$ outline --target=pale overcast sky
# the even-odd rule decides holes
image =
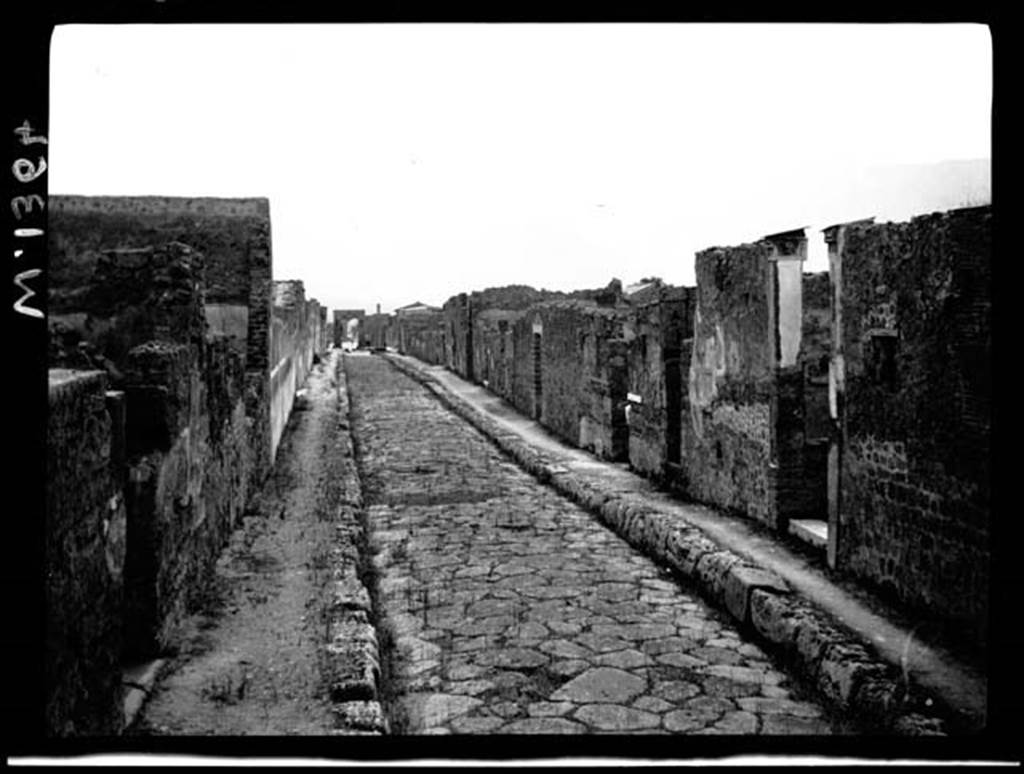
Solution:
[[[262,196],[270,199],[275,278],[305,280],[307,294],[332,307],[393,308],[416,300],[439,305],[456,292],[513,283],[568,290],[657,275],[674,284],[693,285],[693,254],[706,247],[752,241],[771,232],[869,216],[904,218],[915,210],[864,198],[885,166],[990,158],[992,79],[991,37],[980,25],[617,25],[401,25],[70,25],[56,28],[51,52],[50,193],[97,195]],[[824,268],[815,232],[810,268]]]

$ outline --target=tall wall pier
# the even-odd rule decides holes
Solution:
[[[112,734],[121,731],[120,664],[151,658],[174,647],[176,629],[201,598],[216,558],[270,469],[276,445],[272,431],[288,417],[272,412],[284,391],[297,389],[314,359],[327,348],[325,315],[316,302],[288,297],[272,308],[268,205],[265,200],[55,197],[51,201],[49,481],[47,539],[47,727],[53,735]],[[273,384],[272,355],[293,363],[294,383]]]
[[[919,217],[907,223],[852,222],[824,230],[830,257],[829,272],[806,273],[807,235],[804,228],[770,235],[750,244],[706,249],[696,256],[697,287],[675,288],[654,279],[624,289],[616,280],[603,290],[556,294],[516,285],[453,295],[440,314],[390,317],[387,326],[402,350],[485,386],[565,440],[608,459],[622,461],[685,496],[750,518],[784,535],[802,526],[832,566],[905,606],[909,611],[984,646],[987,620],[990,420],[990,207],[978,207]]]
[[[832,403],[840,423],[842,444],[833,458],[830,514],[836,565],[920,610],[938,611],[972,626],[976,639],[985,640],[989,592],[991,365],[991,212],[987,206],[916,218],[908,223],[856,224],[835,227],[828,233],[835,296],[842,313],[834,319],[837,346],[832,354]]]

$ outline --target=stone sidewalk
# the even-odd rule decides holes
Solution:
[[[706,507],[681,503],[621,465],[601,461],[550,436],[540,425],[520,415],[499,398],[440,367],[423,364],[413,358],[389,353],[385,357],[397,368],[427,386],[442,402],[483,432],[527,470],[583,506],[648,555],[699,587],[705,596],[720,605],[765,646],[800,668],[834,707],[873,719],[894,734],[941,734],[950,729],[974,731],[985,726],[985,678],[945,653],[913,641],[911,632],[876,614],[779,544],[748,532],[741,524]]]
[[[441,404],[428,390],[375,355],[345,356],[354,437],[376,583],[376,613],[385,673],[381,683],[393,734],[557,734],[610,733],[816,735],[861,733],[862,729],[817,700],[740,631],[729,615],[709,605],[691,588],[601,524],[588,511],[521,470],[479,432]]]

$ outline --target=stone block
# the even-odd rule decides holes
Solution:
[[[909,736],[942,736],[946,735],[943,721],[938,718],[915,713],[911,713],[897,718],[893,724],[893,730],[899,734]]]
[[[332,627],[333,639],[326,647],[326,657],[324,661],[324,669],[325,679],[332,701],[339,702],[355,700],[377,700],[380,668],[378,661],[376,638],[370,624],[358,624],[351,628],[365,631],[362,637],[348,637],[337,632],[337,627]]]
[[[877,724],[886,725],[897,712],[902,704],[906,692],[900,682],[898,672],[887,665],[876,664],[873,669],[865,671],[856,689],[852,704],[858,712]]]
[[[853,708],[856,692],[861,682],[868,677],[877,676],[878,667],[864,647],[852,641],[840,641],[832,643],[825,648],[817,669],[817,683],[822,692],[836,704],[845,709]]]
[[[604,499],[599,506],[599,515],[603,523],[613,529],[617,528],[617,519],[619,500],[615,499]]]
[[[739,556],[731,552],[719,550],[707,553],[698,560],[696,568],[696,577],[703,591],[712,599],[718,602],[725,602],[725,576],[733,566],[742,560]]]
[[[671,566],[688,578],[695,578],[698,561],[706,554],[719,550],[719,546],[704,536],[699,530],[690,528],[676,528],[670,533],[667,543],[667,549]]]
[[[774,573],[757,567],[739,563],[730,567],[723,580],[724,604],[737,621],[743,624],[749,623],[749,608],[751,592],[756,589],[767,589],[780,594],[788,593],[789,588],[785,581]]]
[[[372,610],[372,606],[368,591],[359,579],[353,576],[348,576],[340,580],[335,581],[332,585],[329,609],[332,614],[353,610],[360,610],[368,613]]]
[[[332,709],[334,716],[336,727],[339,731],[356,731],[383,734],[388,733],[388,725],[380,703],[376,701],[361,701],[357,700],[341,702]]]
[[[814,610],[804,605],[800,605],[794,624],[794,634],[796,650],[804,664],[813,672],[826,649],[833,643],[847,641],[846,636]]]
[[[654,511],[647,514],[649,538],[647,542],[648,549],[656,560],[665,563],[668,559],[667,545],[674,526],[674,520],[667,514]]]
[[[793,598],[764,589],[753,589],[750,594],[748,605],[748,611],[750,622],[756,631],[766,640],[774,645],[796,651],[796,626],[798,618],[797,604]]]

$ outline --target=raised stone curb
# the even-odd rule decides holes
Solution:
[[[385,354],[384,358],[396,369],[425,386],[440,402],[480,431],[528,472],[593,513],[599,520],[630,543],[692,583],[707,598],[728,612],[745,630],[795,664],[834,708],[862,717],[883,732],[904,735],[944,735],[944,722],[933,711],[939,704],[907,680],[900,669],[875,655],[859,638],[807,600],[794,594],[781,577],[722,547],[696,527],[635,497],[626,496],[581,478],[500,427],[495,421],[464,399],[448,390],[423,368],[404,359]]]
[[[349,420],[349,402],[343,362],[340,357],[334,362],[337,388],[338,439],[336,451],[342,462],[342,500],[335,514],[335,539],[331,554],[332,577],[324,610],[327,641],[325,645],[322,671],[329,695],[334,705],[335,734],[343,735],[379,735],[387,733],[388,725],[380,699],[380,653],[370,594],[358,573],[361,557],[360,546],[365,542],[361,517],[363,503]]]

